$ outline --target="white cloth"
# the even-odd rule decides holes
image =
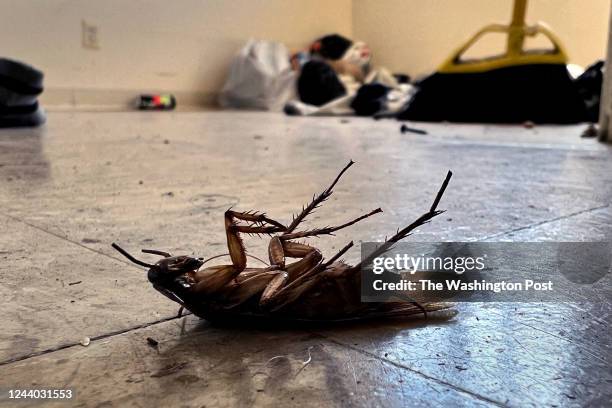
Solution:
[[[354,78],[348,75],[340,75],[338,76],[348,93],[321,106],[310,105],[295,99],[288,102],[285,106],[285,112],[290,115],[311,116],[328,116],[353,115],[354,112],[350,105],[355,97],[359,88],[362,84],[354,80]],[[371,71],[365,79],[364,84],[375,83],[375,82],[392,88],[386,96],[387,102],[387,108],[384,113],[389,114],[399,112],[404,105],[416,92],[416,88],[410,84],[399,84],[393,75],[387,70],[383,68]]]
[[[230,68],[228,77],[219,96],[219,104],[225,108],[245,108],[280,111],[286,102],[296,97],[296,89],[297,73],[291,69],[289,52],[282,43],[250,39],[234,58]]]

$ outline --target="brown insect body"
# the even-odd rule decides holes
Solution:
[[[114,243],[113,247],[133,262],[149,268],[148,279],[158,291],[200,317],[213,321],[259,318],[274,321],[286,320],[333,321],[380,317],[406,316],[447,308],[445,304],[436,303],[396,302],[363,303],[360,298],[361,284],[361,264],[366,265],[376,257],[387,251],[396,242],[407,236],[415,229],[442,212],[436,209],[452,175],[450,171],[438,193],[430,210],[382,244],[359,264],[354,266],[349,265],[338,259],[352,246],[352,241],[327,261],[318,249],[306,244],[295,242],[296,239],[324,235],[332,235],[334,231],[344,228],[382,211],[378,209],[339,226],[300,231],[295,230],[305,218],[332,194],[332,189],[346,170],[352,165],[352,160],[339,174],[328,189],[318,196],[295,217],[289,226],[285,226],[262,213],[226,211],[224,216],[229,254],[233,264],[202,268],[205,261],[200,258],[181,256],[174,257],[162,251],[146,250],[142,252],[156,254],[165,257],[153,265],[137,260]],[[268,250],[270,266],[265,268],[247,268],[247,254],[240,234],[272,234]],[[287,262],[287,258],[297,258],[296,262]]]

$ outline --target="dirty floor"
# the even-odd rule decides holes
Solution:
[[[534,127],[411,124],[429,131],[429,135],[400,134],[398,122],[351,118],[290,118],[279,114],[211,112],[139,113],[88,113],[52,112],[44,129],[0,130],[0,374],[1,406],[16,406],[5,397],[7,388],[71,388],[76,399],[47,405],[119,407],[172,406],[202,407],[227,406],[610,406],[612,397],[611,298],[610,275],[599,281],[587,297],[579,290],[564,303],[458,303],[454,315],[408,322],[394,321],[328,327],[259,328],[215,327],[192,316],[177,317],[177,306],[150,288],[143,269],[127,262],[109,246],[114,240],[133,253],[144,247],[207,257],[226,252],[222,213],[228,208],[262,210],[284,222],[315,194],[327,185],[350,158],[357,162],[337,187],[335,195],[309,220],[311,226],[331,225],[381,206],[384,214],[315,242],[328,256],[350,240],[379,241],[427,210],[448,168],[455,174],[440,207],[448,211],[410,238],[416,240],[609,241],[612,237],[612,147],[579,136],[584,126]],[[251,253],[265,255],[266,239],[246,238]],[[351,263],[359,258],[358,246],[346,256]],[[21,401],[18,406],[38,406],[40,401]],[[79,344],[87,337],[89,346]]]

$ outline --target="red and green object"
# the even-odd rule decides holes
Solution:
[[[154,94],[152,95],[140,95],[138,107],[142,110],[173,110],[176,106],[176,101],[175,97],[171,94]]]

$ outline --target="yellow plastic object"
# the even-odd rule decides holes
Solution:
[[[512,20],[509,25],[499,24],[491,24],[481,29],[459,48],[439,67],[438,72],[443,73],[469,73],[482,72],[510,66],[533,64],[567,64],[568,60],[567,54],[559,39],[546,24],[539,22],[531,26],[526,26],[525,19],[527,7],[527,0],[515,0]],[[507,48],[505,54],[499,56],[473,60],[461,61],[461,56],[484,35],[490,33],[507,33]],[[544,34],[554,46],[551,50],[526,51],[523,49],[525,37],[533,37],[539,34]]]

